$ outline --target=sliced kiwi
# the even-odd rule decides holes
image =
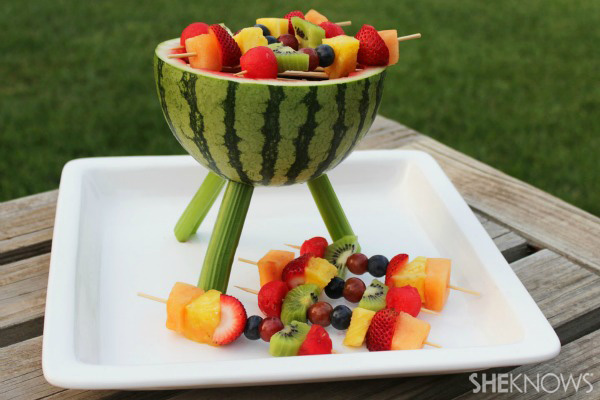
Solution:
[[[388,291],[388,287],[383,283],[376,279],[374,279],[364,292],[362,297],[358,305],[358,307],[373,311],[378,311],[386,307],[386,296]]]
[[[325,37],[325,33],[324,29],[308,21],[298,17],[292,17],[291,19],[292,25],[299,43],[299,47],[302,48],[308,47],[315,48],[320,45]]]
[[[281,330],[273,335],[270,340],[269,351],[270,355],[275,357],[292,356],[296,356],[310,329],[309,325],[305,323],[296,321],[292,321]]]
[[[267,45],[267,47],[271,48],[274,52],[278,49],[285,46],[283,46],[283,43],[279,42],[275,42],[277,43],[272,43]]]
[[[327,260],[338,268],[338,276],[344,278],[346,270],[346,261],[349,256],[360,251],[360,247],[357,240],[357,236],[349,235],[337,240],[328,246],[324,256]]]
[[[305,53],[301,53],[294,50],[290,47],[286,46],[281,46],[283,47],[278,47],[273,50],[277,60],[278,66],[278,72],[282,72],[290,70],[297,71],[308,71],[309,65],[309,55]]]
[[[292,321],[307,322],[307,309],[313,304],[318,301],[318,297],[320,293],[320,288],[314,284],[303,284],[289,291],[285,297],[282,307],[281,316],[281,320],[285,325],[290,324]]]

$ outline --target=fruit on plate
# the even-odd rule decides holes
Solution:
[[[209,33],[195,36],[190,38],[185,41],[185,47],[187,52],[195,53],[197,55],[188,57],[189,63],[192,68],[203,69],[214,71],[220,71],[222,68],[222,54],[220,45],[213,30],[209,30]]]
[[[270,342],[272,336],[284,328],[284,326],[282,322],[279,318],[275,317],[267,317],[260,322],[259,327],[259,334],[262,340],[266,342]]]
[[[307,253],[297,258],[286,265],[282,273],[282,280],[287,283],[290,289],[306,283],[310,284],[314,284],[321,290],[325,288],[337,273],[337,268],[326,260],[318,257],[313,257],[311,253]]]
[[[357,303],[362,299],[363,295],[366,290],[366,286],[362,280],[356,277],[352,277],[347,279],[345,283],[343,293],[343,297],[348,301],[352,303]]]
[[[268,317],[280,317],[284,299],[289,290],[288,285],[282,281],[271,281],[262,286],[258,293],[258,305],[261,311]]]
[[[366,335],[366,346],[369,351],[382,351],[391,350],[394,331],[399,314],[395,310],[387,308],[376,312],[372,319]]]
[[[326,21],[323,22],[318,25],[325,30],[325,38],[329,38],[341,35],[345,35],[345,33],[342,27],[332,22]]]
[[[315,257],[324,258],[328,245],[328,241],[323,237],[318,236],[309,239],[303,242],[300,249],[300,254],[303,255],[309,253]]]
[[[246,71],[245,78],[258,79],[277,79],[278,67],[277,59],[272,49],[266,46],[258,46],[252,48],[245,52],[240,59],[241,68]]]
[[[342,35],[331,38],[322,39],[322,44],[327,44],[333,48],[335,55],[334,63],[324,69],[330,79],[345,77],[347,77],[350,73],[355,71],[357,63],[357,57],[360,44],[359,40],[345,35]]]
[[[203,34],[209,34],[209,25],[201,22],[196,22],[187,26],[183,30],[180,36],[180,46],[184,46],[187,39]]]
[[[389,53],[389,57],[387,65],[393,65],[397,63],[399,59],[399,48],[398,35],[397,30],[383,30],[378,32],[380,36],[385,43]]]
[[[376,312],[372,310],[366,309],[359,306],[353,310],[351,320],[343,342],[344,345],[354,347],[360,347],[363,343],[372,319]]]
[[[288,292],[283,303],[281,313],[281,321],[286,325],[294,321],[307,322],[307,312],[310,306],[318,301],[318,297],[321,291],[319,287],[313,284],[304,284],[299,286],[298,286]]]
[[[374,279],[366,289],[363,294],[361,299],[358,305],[358,307],[376,312],[386,307],[386,298],[388,291],[388,287],[377,279]]]
[[[318,301],[309,307],[307,313],[307,317],[310,322],[315,325],[320,325],[326,327],[330,325],[331,321],[331,315],[333,311],[333,307],[329,303],[322,301]]]
[[[265,26],[270,31],[270,35],[277,38],[284,34],[288,34],[288,27],[289,23],[288,19],[284,18],[260,18],[256,20],[256,23]]]
[[[419,292],[422,301],[425,302],[424,287],[424,283],[426,276],[426,263],[427,259],[424,257],[416,257],[397,272],[391,277],[392,285],[396,287],[400,287],[408,285],[415,287]]]
[[[312,325],[298,351],[299,356],[307,355],[332,354],[332,342],[326,330],[321,325]]]
[[[285,327],[276,333],[270,338],[269,352],[273,357],[292,356],[296,356],[302,344],[306,338],[310,330],[309,325],[303,322],[297,321],[290,321]]]
[[[356,236],[349,235],[341,238],[329,245],[325,253],[325,259],[338,268],[338,276],[344,277],[346,268],[346,261],[351,255],[360,251],[360,247]]]
[[[296,10],[288,13],[283,17],[288,20],[288,33],[291,34],[295,34],[295,33],[291,20],[292,17],[298,17],[302,19],[304,19],[304,13],[298,10]]]
[[[186,316],[185,325],[182,333],[189,339],[199,342],[215,345],[212,339],[213,334],[220,321],[220,292],[216,290],[209,290],[204,293],[189,303],[186,307]]]
[[[386,275],[387,268],[389,263],[388,259],[382,255],[374,255],[368,259],[368,264],[367,269],[370,274],[375,277],[381,277]]]
[[[240,49],[242,54],[244,54],[251,49],[255,47],[262,46],[267,46],[268,42],[263,34],[263,30],[259,27],[249,27],[243,29],[234,36],[234,40],[238,45]]]
[[[400,312],[398,318],[397,318],[391,345],[391,350],[410,350],[421,349],[426,341],[430,331],[430,325],[424,321],[416,318],[404,312]]]
[[[291,22],[293,26],[296,37],[298,40],[300,47],[310,47],[315,48],[320,45],[325,37],[325,33],[324,29],[319,26],[304,19],[297,17],[292,17]]]
[[[218,24],[210,25],[210,29],[214,32],[219,46],[221,50],[222,65],[231,67],[236,66],[240,63],[241,51],[238,45],[233,38],[226,28]]]
[[[392,258],[389,262],[386,270],[386,274],[385,283],[388,287],[393,285],[392,277],[397,274],[405,267],[408,262],[409,256],[406,254],[398,254]]]
[[[386,43],[374,27],[365,23],[354,37],[360,41],[360,47],[358,51],[358,62],[363,65],[376,66],[384,66],[388,64],[389,58],[389,51]]]
[[[342,298],[345,285],[345,281],[338,276],[335,276],[324,289],[325,293],[329,298],[333,299],[337,299]]]
[[[271,250],[257,262],[261,287],[267,283],[273,281],[278,281],[282,279],[282,272],[286,265],[295,258],[295,254],[289,251],[275,250]]]
[[[385,307],[392,309],[398,312],[405,312],[414,317],[417,317],[422,307],[422,303],[420,295],[416,288],[407,285],[402,287],[393,287],[389,289],[385,298]]]
[[[220,317],[219,322],[213,332],[212,341],[219,346],[231,343],[237,339],[244,331],[247,318],[247,315],[244,307],[240,301],[234,297],[224,294],[220,294]]]
[[[436,311],[440,311],[444,308],[449,292],[451,265],[451,260],[442,258],[427,258],[425,270],[426,276],[424,284],[425,305],[429,309]]]
[[[184,324],[186,317],[186,307],[190,302],[204,293],[204,291],[196,286],[180,282],[176,282],[171,291],[167,303],[167,316],[166,327],[178,333],[183,333]]]
[[[328,20],[326,17],[317,11],[313,9],[312,9],[308,11],[304,17],[306,20],[314,24],[319,25],[324,22],[327,22]]]
[[[260,339],[260,332],[259,328],[263,320],[263,318],[257,315],[252,316],[248,317],[244,331],[244,335],[247,339],[252,340],[256,340]]]
[[[336,329],[340,330],[344,330],[348,328],[350,324],[352,312],[348,306],[344,305],[339,305],[334,308],[331,317],[331,325]]]
[[[232,78],[230,74],[216,74],[188,69],[177,60],[168,58],[172,48],[178,44],[179,39],[161,43],[156,50],[155,73],[158,94],[167,123],[180,143],[199,163],[218,175],[232,181],[255,186],[279,186],[305,182],[318,177],[341,162],[356,146],[371,126],[380,103],[385,76],[383,68],[370,68],[354,73],[352,78],[326,82],[304,82],[301,86],[294,82],[278,81],[276,85],[269,81]],[[335,143],[319,150],[318,154],[314,152],[314,143]],[[339,110],[343,110],[344,123],[340,124]],[[274,121],[287,121],[280,124]]]
[[[346,261],[346,266],[350,272],[356,275],[361,275],[367,272],[368,266],[368,257],[361,253],[356,253],[349,256]]]

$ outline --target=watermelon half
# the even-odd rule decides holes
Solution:
[[[158,95],[167,123],[180,144],[201,164],[226,179],[252,185],[283,185],[306,182],[319,176],[336,166],[349,155],[371,127],[378,110],[384,85],[385,67],[369,68],[354,73],[348,78],[318,81],[255,80],[234,76],[230,74],[192,69],[180,60],[166,58],[173,48],[179,45],[179,38],[160,43],[155,51],[154,64]]]

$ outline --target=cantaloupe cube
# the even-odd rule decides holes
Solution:
[[[340,35],[332,38],[323,39],[321,43],[330,45],[334,49],[335,56],[333,64],[325,68],[325,71],[331,80],[332,79],[343,77],[347,77],[350,73],[355,71],[357,62],[357,56],[360,43],[358,39],[344,35]]]
[[[273,37],[277,38],[282,35],[288,33],[289,24],[289,20],[284,18],[260,18],[256,20],[256,24],[261,24],[268,28],[270,32]]]
[[[315,10],[311,8],[305,15],[305,20],[306,20],[316,25],[318,25],[329,20],[326,17]]]
[[[397,30],[383,30],[378,32],[380,36],[384,41],[389,51],[389,58],[388,65],[393,65],[397,63],[399,59],[399,47]]]
[[[276,280],[281,280],[282,272],[286,265],[295,258],[295,254],[289,251],[275,250],[270,250],[265,256],[258,261],[258,267],[261,287],[267,283]]]
[[[249,27],[241,30],[238,34],[234,36],[234,39],[240,48],[243,55],[252,48],[260,46],[267,46],[269,41],[264,37],[262,29],[258,27]]]
[[[204,293],[204,291],[196,286],[180,282],[176,282],[171,291],[166,305],[167,311],[167,316],[166,327],[179,333],[182,333],[184,324],[185,314],[185,307],[192,301]]]
[[[312,257],[309,261],[304,271],[306,284],[313,284],[317,285],[320,289],[324,289],[324,288],[337,274],[337,268],[326,260],[321,258],[316,257]]]
[[[391,346],[392,350],[408,350],[421,349],[427,339],[430,329],[430,325],[424,321],[411,316],[410,314],[401,311],[396,322],[394,333]]]
[[[426,264],[426,277],[424,283],[424,291],[425,297],[424,306],[429,309],[435,311],[440,311],[443,309],[449,293],[449,289],[451,268],[451,260],[440,258],[428,258]]]
[[[189,63],[192,68],[204,69],[214,71],[220,71],[222,68],[222,51],[215,34],[211,29],[209,33],[200,35],[187,39],[185,43],[186,51],[196,53],[196,55],[188,57]]]

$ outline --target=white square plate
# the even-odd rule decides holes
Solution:
[[[241,338],[230,346],[215,348],[190,341],[165,328],[165,306],[136,296],[138,290],[166,298],[174,281],[196,283],[218,206],[213,207],[197,234],[187,243],[178,243],[172,232],[175,222],[207,172],[188,156],[103,158],[75,160],[65,166],[61,181],[53,242],[43,342],[43,368],[46,379],[54,385],[70,388],[103,389],[114,388],[129,389],[250,385],[446,373],[539,362],[556,356],[561,348],[556,334],[487,234],[436,162],[424,152],[394,150],[356,152],[329,175],[366,255],[383,254],[390,257],[398,253],[452,258],[453,266],[452,283],[481,291],[481,298],[453,291],[441,316],[419,315],[431,324],[430,341],[443,345],[442,349],[369,353],[365,349],[351,350],[341,344],[345,332],[328,327],[337,354],[308,357],[272,358],[265,342]],[[328,235],[306,185],[256,189],[236,256],[258,260],[268,249],[285,248],[282,243],[300,243],[308,237]],[[235,262],[228,292],[241,299],[250,315],[259,313],[255,296],[236,289],[233,285],[259,288],[257,268]]]

